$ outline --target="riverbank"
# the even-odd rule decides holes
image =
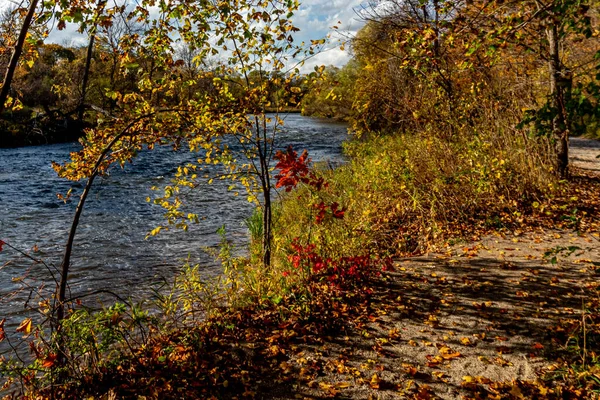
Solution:
[[[145,201],[157,195],[151,187],[167,185],[179,166],[192,162],[198,154],[187,151],[175,151],[169,146],[157,146],[152,150],[141,151],[134,162],[112,169],[92,187],[90,198],[82,217],[75,242],[70,290],[74,296],[83,296],[82,305],[95,309],[112,304],[117,298],[107,293],[91,295],[109,287],[114,294],[134,302],[152,299],[156,288],[174,279],[184,263],[199,264],[203,277],[208,279],[220,275],[224,269],[205,249],[218,247],[221,239],[216,230],[225,225],[228,240],[239,249],[246,249],[249,238],[244,222],[252,213],[253,206],[243,195],[235,196],[233,191],[228,191],[231,181],[218,179],[186,195],[188,210],[198,213],[202,222],[190,225],[188,231],[174,229],[162,231],[160,235],[146,239],[147,232],[165,223],[163,209]],[[81,150],[79,142],[0,150],[0,239],[52,265],[59,265],[63,254],[66,237],[83,183],[61,179],[50,166],[52,161],[61,163],[69,159],[69,153]],[[27,271],[28,285],[43,286],[45,296],[51,297],[54,287],[51,273],[6,247],[0,256],[0,273],[0,319],[7,318],[5,329],[13,332],[22,320],[22,310],[30,292],[22,288],[22,276]],[[278,145],[309,149],[313,161],[335,164],[341,159],[342,142],[348,138],[346,125],[292,114],[285,116],[285,131],[281,132]],[[65,202],[56,197],[58,193],[64,195],[71,190],[72,200]],[[0,354],[5,348],[6,342],[0,344]]]
[[[163,321],[154,320],[144,313],[128,312],[122,305],[92,317],[77,309],[68,328],[70,352],[81,351],[82,346],[98,346],[97,338],[127,338],[112,344],[117,352],[103,354],[78,367],[77,378],[53,389],[53,396],[111,398],[205,398],[312,399],[334,397],[359,399],[378,398],[541,398],[593,398],[598,364],[595,347],[600,336],[597,273],[599,265],[600,178],[592,173],[574,169],[574,177],[545,196],[531,199],[528,207],[515,208],[519,214],[500,214],[491,226],[487,215],[476,216],[484,223],[465,226],[462,231],[451,225],[417,257],[360,256],[343,247],[351,235],[332,237],[338,248],[327,245],[326,234],[341,223],[344,229],[353,226],[350,198],[336,196],[335,177],[323,182],[315,192],[294,191],[287,201],[299,199],[315,220],[308,230],[310,242],[296,241],[270,270],[258,269],[243,259],[232,258],[226,242],[219,253],[227,274],[221,279],[205,281],[190,267],[173,287],[178,296],[162,293]],[[40,356],[37,368],[52,368],[52,353]],[[97,334],[90,343],[84,333],[88,327]],[[200,324],[194,315],[208,317]],[[345,201],[333,208],[332,200]],[[306,228],[306,220],[295,221]],[[41,394],[52,394],[43,388]]]
[[[582,340],[582,318],[588,322],[587,341],[597,342],[598,272],[600,268],[600,237],[597,231],[579,235],[571,230],[537,230],[499,233],[422,256],[396,260],[393,271],[345,292],[331,292],[316,285],[311,287],[312,300],[304,303],[304,312],[297,309],[291,297],[274,306],[260,306],[227,312],[199,327],[154,338],[130,358],[96,376],[88,376],[79,393],[96,394],[116,398],[215,398],[304,399],[340,398],[353,399],[434,399],[477,399],[489,396],[505,399],[535,398],[540,399],[572,398],[591,399],[598,388],[593,372],[597,361],[592,350],[587,353],[587,369],[581,365],[582,344],[574,345],[573,340]]]
[[[325,337],[321,342],[300,345],[286,363],[299,371],[291,383],[291,393],[280,386],[261,398],[291,399],[296,398],[314,399],[328,397],[363,399],[413,398],[470,399],[488,398],[515,399],[598,398],[600,391],[598,347],[600,336],[600,286],[598,280],[600,269],[600,206],[597,199],[600,194],[600,142],[586,139],[574,139],[571,143],[571,159],[573,166],[572,190],[566,203],[584,215],[576,222],[567,215],[545,223],[526,217],[519,228],[497,230],[481,236],[476,233],[469,239],[453,240],[424,255],[395,259],[393,272],[388,272],[370,288],[372,293],[359,309],[360,318],[350,318],[350,326],[334,337]],[[554,197],[555,206],[562,201]]]
[[[83,134],[85,126],[80,122],[69,117],[65,116],[58,117],[54,116],[51,118],[40,113],[41,117],[31,117],[36,112],[32,110],[19,110],[21,111],[8,112],[0,118],[0,148],[11,148],[73,142],[78,140]]]

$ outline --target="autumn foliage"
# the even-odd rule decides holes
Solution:
[[[354,60],[342,69],[319,67],[308,77],[286,64],[311,54],[324,42],[316,39],[308,50],[294,44],[292,16],[298,7],[297,1],[162,1],[160,17],[153,21],[147,8],[156,6],[153,0],[143,0],[131,10],[84,1],[43,3],[50,8],[38,20],[57,17],[59,30],[72,20],[90,35],[90,53],[96,52],[87,100],[83,103],[86,84],[72,78],[86,58],[81,51],[36,42],[33,30],[26,46],[27,56],[17,72],[12,108],[26,117],[34,109],[43,109],[47,120],[67,119],[75,107],[81,111],[80,123],[88,127],[69,163],[53,166],[62,178],[87,181],[70,235],[56,295],[39,303],[39,311],[51,321],[50,330],[26,316],[9,332],[0,320],[0,342],[9,342],[11,334],[18,334],[31,359],[15,364],[0,358],[0,365],[26,398],[148,397],[153,398],[256,398],[274,388],[306,387],[330,398],[355,386],[362,390],[391,392],[419,400],[435,397],[429,384],[412,385],[415,380],[449,384],[442,369],[459,359],[478,343],[506,342],[506,335],[491,339],[481,332],[454,341],[437,330],[444,323],[438,315],[458,297],[483,296],[488,285],[469,278],[472,271],[487,272],[481,265],[452,280],[435,272],[402,271],[393,287],[386,285],[399,258],[436,251],[448,270],[458,263],[445,252],[454,241],[479,238],[491,232],[519,237],[523,231],[563,228],[581,233],[598,233],[600,183],[597,177],[584,175],[562,182],[556,175],[566,176],[556,145],[572,133],[598,134],[598,5],[571,1],[467,2],[392,0],[384,7],[365,7],[361,15],[367,22],[351,42]],[[200,216],[184,210],[184,192],[221,178],[245,188],[258,216],[249,255],[235,256],[224,231],[221,247],[215,251],[224,273],[209,280],[197,265],[186,265],[166,290],[158,292],[150,310],[120,302],[95,313],[66,296],[71,249],[79,216],[95,177],[132,161],[137,154],[165,144],[195,152],[195,161],[178,168],[171,182],[149,201],[165,209],[166,222],[148,235],[198,222]],[[572,344],[554,371],[565,371],[549,385],[539,382],[495,382],[483,376],[465,376],[457,387],[477,398],[551,398],[555,393],[581,399],[597,388],[599,358],[586,340],[598,341],[598,300],[582,302],[582,321],[570,319],[553,328],[554,338],[528,346],[530,359],[563,343]],[[382,380],[385,367],[370,359],[358,369],[342,352],[327,364],[305,356],[308,346],[323,354],[334,337],[347,349],[346,338],[353,333],[363,338],[380,333],[388,316],[410,319],[438,342],[424,344],[427,373],[410,364],[394,362],[409,377],[405,385]],[[276,113],[298,108],[301,101],[304,111],[347,119],[354,133],[362,138],[344,147],[350,161],[336,169],[311,164],[307,151],[276,150],[272,147],[285,122]],[[419,345],[394,327],[369,345],[378,360],[393,355],[392,347]],[[495,283],[519,301],[529,299],[536,311],[547,303],[521,288],[540,275],[527,269],[516,291],[499,279]],[[469,309],[477,318],[492,318],[494,303],[476,297]],[[317,381],[327,372],[345,376],[336,382]],[[478,250],[466,245],[461,256],[469,260]],[[488,363],[503,368],[510,364],[500,356]],[[540,283],[551,287],[560,281],[556,276]],[[500,270],[516,268],[501,257]],[[511,349],[501,344],[495,350],[501,356]],[[500,308],[494,317],[505,318],[508,311]],[[127,21],[119,33],[117,20]]]
[[[321,190],[325,183],[323,179],[317,176],[314,172],[309,169],[309,165],[311,161],[306,150],[298,157],[297,152],[293,150],[292,146],[289,146],[285,152],[281,151],[277,151],[274,158],[278,161],[275,167],[279,172],[275,176],[276,182],[276,188],[285,188],[286,193],[290,191],[300,183],[312,186],[317,190]]]

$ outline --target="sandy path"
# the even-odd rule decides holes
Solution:
[[[559,323],[581,320],[582,302],[591,293],[596,293],[600,280],[600,235],[597,231],[583,236],[571,231],[539,231],[526,233],[497,234],[472,242],[449,247],[443,252],[397,261],[396,270],[378,290],[370,321],[318,346],[300,346],[289,362],[301,371],[297,380],[275,388],[263,399],[319,399],[333,397],[351,399],[434,398],[451,399],[474,398],[474,392],[468,388],[470,381],[484,387],[495,382],[536,381],[542,373],[557,367],[551,361],[565,344],[556,342],[557,333],[552,331]],[[572,165],[595,173],[600,172],[600,141],[572,138],[570,150]],[[515,389],[515,398],[519,398],[519,389]]]
[[[422,390],[422,398],[437,398],[448,399],[473,398],[473,392],[466,389],[468,381],[490,382],[535,381],[541,372],[553,368],[553,362],[546,360],[547,352],[565,344],[552,342],[552,328],[560,322],[581,320],[582,300],[588,292],[597,287],[600,274],[600,236],[596,233],[582,236],[558,231],[540,231],[516,236],[495,235],[466,245],[457,245],[445,251],[399,261],[395,272],[390,274],[388,283],[379,288],[370,322],[342,334],[340,338],[326,342],[321,346],[302,346],[290,362],[300,369],[311,370],[294,383],[287,381],[287,388],[262,398],[299,399],[318,399],[332,397],[352,399],[379,399],[412,398]]]
[[[573,166],[586,170],[593,171],[600,174],[600,141],[582,138],[570,138],[570,160]]]

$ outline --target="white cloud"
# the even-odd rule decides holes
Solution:
[[[335,47],[324,51],[305,61],[304,65],[300,68],[302,73],[308,73],[315,70],[313,69],[321,65],[330,66],[330,65],[337,66],[341,66],[345,64],[350,60],[350,56],[346,50],[342,51],[339,47]]]
[[[294,23],[300,30],[295,36],[297,42],[303,41],[309,44],[312,39],[329,38],[326,50],[306,62],[302,70],[309,71],[316,65],[322,64],[340,66],[344,65],[350,58],[348,51],[339,49],[341,43],[353,37],[364,24],[357,13],[364,1],[360,0],[332,0],[324,2],[323,0],[305,0],[300,5],[299,9],[292,19]],[[332,28],[337,25],[337,29]]]

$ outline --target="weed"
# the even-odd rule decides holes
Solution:
[[[565,247],[561,246],[557,246],[544,252],[543,258],[548,261],[552,264],[557,264],[558,260],[558,256],[563,255],[567,257],[571,255],[575,252],[582,249],[577,246],[571,246]]]

